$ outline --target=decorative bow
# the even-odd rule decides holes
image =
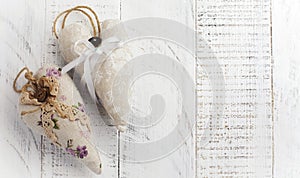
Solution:
[[[80,64],[84,62],[84,70],[83,74],[81,78],[81,82],[82,84],[86,84],[91,97],[94,101],[95,103],[97,102],[97,98],[95,92],[94,84],[92,78],[91,71],[92,73],[91,66],[95,66],[96,62],[100,64],[104,62],[105,58],[101,58],[100,55],[102,54],[106,54],[117,47],[121,45],[119,39],[115,37],[111,37],[103,41],[99,47],[94,47],[89,41],[85,40],[81,40],[77,41],[74,45],[74,52],[80,56],[63,67],[61,73],[64,74],[66,73]],[[83,52],[79,51],[78,45],[84,45],[87,49]]]

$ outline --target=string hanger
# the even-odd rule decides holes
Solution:
[[[59,38],[57,32],[57,27],[56,29],[57,24],[57,20],[58,21],[60,17],[64,16],[62,22],[61,30],[62,29],[64,29],[67,18],[71,12],[77,11],[85,15],[89,20],[93,30],[93,34],[96,38],[96,36],[100,37],[101,30],[100,23],[99,19],[97,15],[93,9],[87,6],[84,6],[80,5],[82,6],[77,6],[66,10],[60,13],[55,19],[53,23],[53,27],[52,30],[54,34],[57,39]],[[97,25],[97,30],[95,24],[93,20],[93,19],[90,14],[85,11],[86,10],[90,11],[93,15],[96,21]]]
[[[13,84],[13,88],[16,93],[20,93],[25,90],[25,87],[22,87],[22,89],[17,89],[17,81],[22,73],[25,71],[26,71],[25,76],[26,79],[31,80],[33,81],[32,76],[32,74],[27,67],[23,67],[25,68],[21,69],[14,80]]]

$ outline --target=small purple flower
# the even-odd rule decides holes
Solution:
[[[88,155],[88,151],[86,146],[77,146],[76,150],[71,149],[73,148],[68,147],[66,148],[67,152],[69,152],[71,155],[76,156],[82,159]]]
[[[80,147],[82,146],[77,146],[77,151],[79,151],[80,152],[82,148]]]
[[[86,150],[86,146],[82,146],[80,149],[79,156],[81,159],[87,156],[88,155],[88,151]]]
[[[69,153],[73,156],[77,155],[76,154],[76,152],[71,148],[66,148],[66,151]]]
[[[88,151],[86,150],[82,151],[81,151],[79,155],[80,158],[82,159],[88,155]]]
[[[47,68],[46,71],[46,76],[48,77],[52,76],[57,78],[61,77],[61,74],[59,70],[55,68]]]

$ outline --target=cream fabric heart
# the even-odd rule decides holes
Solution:
[[[90,169],[97,174],[101,174],[101,162],[99,154],[91,139],[91,130],[89,116],[85,113],[83,101],[71,78],[67,75],[61,75],[59,68],[56,65],[48,64],[38,70],[34,75],[28,71],[24,74],[28,81],[28,83],[23,86],[22,90],[19,90],[20,94],[19,109],[22,119],[30,129],[49,138],[51,142],[65,150],[82,162]]]
[[[122,96],[112,96],[112,90],[114,83],[114,81],[119,71],[123,68],[126,63],[132,59],[132,55],[129,48],[125,45],[121,46],[123,47],[118,47],[112,52],[107,60],[101,60],[107,58],[106,54],[101,54],[98,61],[94,65],[91,70],[91,75],[96,93],[99,99],[112,120],[111,123],[117,126],[119,130],[123,131],[125,123],[122,118],[127,114],[130,110],[127,99]],[[60,49],[65,61],[68,63],[73,60],[80,56],[74,51],[76,42],[83,40],[87,41],[92,36],[87,27],[77,23],[75,23],[67,26],[60,31],[58,40]],[[101,31],[106,31],[105,36],[101,36],[103,42],[104,41],[112,37],[113,37],[115,32],[113,30],[109,30],[115,25],[121,22],[118,20],[106,20],[102,22]],[[83,74],[83,63],[77,65],[76,71],[81,75]],[[83,52],[88,49],[84,45],[76,46],[76,50]],[[117,33],[126,35],[125,32],[119,32]],[[116,109],[115,106],[118,106],[119,109]]]

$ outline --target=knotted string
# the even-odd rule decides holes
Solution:
[[[83,86],[86,82],[88,90],[92,99],[96,102],[96,98],[94,86],[92,79],[91,72],[91,66],[95,66],[94,65],[97,61],[97,60],[104,60],[99,57],[104,51],[102,50],[108,50],[113,48],[106,49],[106,44],[104,43],[114,42],[115,40],[108,39],[102,43],[105,45],[100,45],[102,46],[98,49],[94,47],[91,43],[85,40],[81,40],[77,41],[74,45],[74,51],[79,57],[75,59],[71,62],[62,68],[61,74],[65,74],[66,73],[73,68],[84,62],[84,72],[81,78],[81,83]],[[58,19],[63,16],[62,24],[61,29],[63,29],[65,25],[67,17],[68,17],[71,12],[78,11],[84,14],[89,20],[93,30],[93,35],[96,36],[100,36],[101,30],[99,18],[93,9],[87,6],[77,6],[72,8],[71,8],[64,11],[59,14],[55,19],[53,23],[53,32],[56,38],[58,38],[58,36],[56,26]],[[86,10],[90,11],[93,15],[96,21],[97,25],[98,34],[97,34],[95,25],[92,18],[85,10]],[[87,49],[83,52],[79,51],[78,45],[84,45]],[[99,62],[104,62],[102,61],[98,61]],[[115,47],[116,45],[112,46]],[[92,62],[93,65],[91,65]]]
[[[76,6],[76,7],[68,9],[60,13],[55,19],[53,23],[53,27],[52,30],[54,34],[57,39],[59,38],[58,36],[56,27],[58,19],[62,16],[64,15],[61,28],[63,29],[65,25],[67,17],[68,17],[71,12],[78,11],[82,13],[88,18],[93,29],[93,35],[96,36],[100,36],[101,31],[100,22],[98,17],[94,10],[87,6]],[[98,35],[97,33],[95,25],[92,18],[88,13],[81,9],[86,9],[90,11],[93,14],[97,24]]]
[[[101,54],[107,54],[114,49],[118,47],[120,47],[121,44],[119,39],[115,37],[111,37],[101,42],[100,46],[96,48],[89,41],[85,40],[80,40],[76,42],[73,49],[75,53],[79,55],[79,57],[75,59],[66,65],[62,68],[61,74],[64,74],[82,63],[83,63],[84,67],[84,71],[82,76],[81,79],[81,84],[86,84],[90,95],[94,102],[97,103],[97,98],[95,92],[94,83],[92,77],[92,68],[97,62],[99,66],[100,65],[105,61],[105,57],[101,57]],[[84,52],[79,51],[79,45],[83,45],[87,48]]]

